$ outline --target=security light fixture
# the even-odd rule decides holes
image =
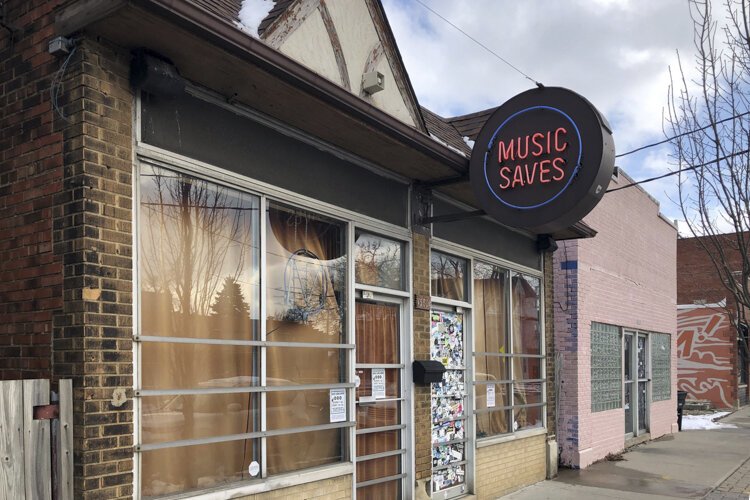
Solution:
[[[363,74],[362,83],[362,87],[365,93],[371,95],[380,91],[384,90],[384,75],[377,71],[371,71]]]

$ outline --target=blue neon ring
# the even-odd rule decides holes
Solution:
[[[581,167],[582,147],[582,143],[579,129],[570,116],[561,110],[550,106],[535,106],[518,111],[510,116],[498,127],[488,143],[487,152],[485,153],[483,162],[485,182],[489,190],[496,199],[508,207],[523,210],[528,210],[542,207],[550,203],[560,196],[567,189]],[[531,206],[520,206],[509,203],[496,194],[491,185],[487,175],[487,161],[489,152],[496,137],[502,128],[512,119],[522,114],[537,109],[544,109],[559,113],[565,117],[571,124],[576,133],[579,143],[579,152],[575,167],[566,185],[556,194],[551,198],[541,203]]]

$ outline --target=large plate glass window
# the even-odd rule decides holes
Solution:
[[[259,198],[171,171],[145,166],[140,176],[140,331],[143,342],[140,353],[141,405],[141,494],[148,496],[205,488],[249,477],[248,464],[260,460],[260,442],[253,434],[260,430],[260,397],[252,389],[260,385],[259,348],[247,343],[260,338],[259,297]],[[213,439],[228,435],[237,437],[229,441]],[[192,440],[200,444],[182,444]]]
[[[168,169],[145,165],[141,166],[139,214],[139,271],[140,297],[138,405],[140,409],[139,452],[141,495],[145,497],[200,490],[346,460],[349,389],[347,382],[345,311],[346,283],[346,230],[340,222],[274,203],[267,209],[265,229],[261,227],[261,198]],[[266,297],[262,297],[261,274],[266,273]],[[260,269],[265,251],[266,270]],[[267,317],[260,315],[264,303]],[[262,246],[261,234],[267,234]]]
[[[541,280],[537,277],[511,271],[489,263],[475,262],[473,268],[473,299],[475,358],[474,396],[477,438],[485,438],[544,426],[545,382],[541,327]]]
[[[512,364],[513,386],[513,431],[543,427],[544,387],[544,359],[542,348],[543,336],[541,332],[541,280],[537,277],[514,272],[511,279],[511,311],[513,360]]]

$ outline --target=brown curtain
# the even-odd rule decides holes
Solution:
[[[492,277],[474,280],[475,349],[476,353],[506,353],[507,345],[507,317],[505,297],[505,275],[500,273]],[[509,380],[507,358],[503,357],[476,355],[476,381]],[[477,435],[495,435],[509,432],[507,409],[477,415]],[[507,385],[495,384],[495,407],[509,406]],[[477,408],[486,408],[486,386],[480,383],[476,388]]]
[[[267,340],[289,342],[341,343],[344,337],[343,318],[344,277],[346,261],[343,251],[343,231],[340,225],[318,218],[304,211],[288,209],[284,207],[271,207],[268,212],[267,247]],[[345,373],[343,349],[268,347],[267,352],[267,376],[269,385],[286,385],[342,382]],[[267,465],[269,474],[291,471],[341,460],[343,435],[339,429],[329,431],[300,433],[273,437],[267,440]],[[268,392],[267,397],[267,409],[288,407],[290,411],[277,411],[274,415],[276,429],[291,428],[320,423],[319,414],[329,415],[329,391],[307,391],[304,395],[304,405],[288,405],[285,400],[288,396],[282,392]]]
[[[154,168],[142,176],[140,277],[141,281],[140,335],[202,339],[254,339],[257,334],[257,283],[252,282],[257,270],[257,199],[195,179]],[[218,346],[195,343],[144,342],[141,346],[141,376],[143,389],[184,389],[257,385],[257,350],[250,347]],[[251,394],[218,394],[214,395],[146,397],[142,400],[142,440],[144,444],[252,432],[260,428],[257,397]],[[257,441],[238,441],[228,443],[172,448],[142,453],[142,492],[145,496],[205,487],[241,478],[250,461],[257,458]]]
[[[512,313],[514,354],[540,354],[539,299],[535,288],[531,282],[538,278],[528,278],[517,273],[512,279],[513,309]],[[513,357],[513,364],[514,380],[541,379],[541,359],[535,358]],[[541,425],[541,407],[514,409],[514,415],[516,430]],[[522,405],[540,402],[537,394],[541,385],[534,383],[514,383],[514,404]]]
[[[400,362],[399,336],[399,307],[394,305],[357,302],[356,307],[356,327],[357,363],[370,364],[394,364]],[[400,423],[400,405],[395,401],[370,404],[359,404],[357,410],[357,429],[396,425]],[[357,436],[357,455],[361,456],[401,449],[400,431],[384,431]],[[357,463],[357,481],[365,481],[395,475],[401,472],[401,456],[394,456]],[[358,498],[378,499],[389,498],[400,498],[400,481],[393,481],[358,489]],[[386,369],[386,398],[395,398],[400,397],[399,369]],[[357,369],[361,384],[357,389],[357,399],[372,396],[371,369]]]

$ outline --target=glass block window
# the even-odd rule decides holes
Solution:
[[[670,400],[671,396],[671,337],[667,334],[651,334],[652,392],[652,401]]]
[[[591,327],[591,390],[592,412],[605,411],[622,407],[622,354],[620,334],[620,329],[615,326],[600,323],[592,322]]]

